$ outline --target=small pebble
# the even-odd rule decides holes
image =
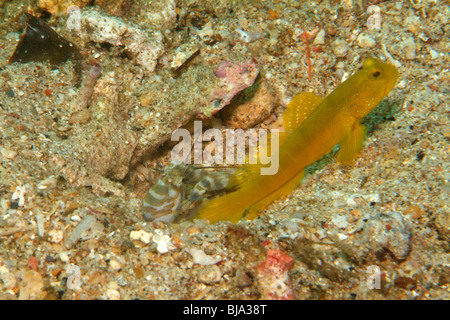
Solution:
[[[425,211],[421,209],[418,205],[409,205],[403,213],[404,216],[409,215],[414,219],[418,219],[425,215]]]
[[[119,291],[117,290],[112,289],[108,289],[106,293],[108,299],[111,300],[120,300],[120,296],[121,298]]]
[[[63,240],[64,236],[64,234],[62,230],[58,230],[54,229],[48,232],[48,234],[50,238],[50,242],[55,243],[59,243]]]
[[[5,93],[8,97],[13,98],[15,95],[14,91],[12,89],[5,92]]]
[[[365,223],[365,229],[361,234],[361,239],[364,239],[364,246],[370,248],[375,252],[381,248],[386,248],[392,252],[397,260],[406,258],[410,251],[411,229],[408,219],[403,217],[401,214],[394,212],[387,214],[378,214],[370,218],[370,220]]]
[[[236,285],[238,288],[242,288],[250,286],[252,284],[252,280],[248,274],[248,273],[241,269],[239,269],[236,273]]]
[[[405,80],[401,80],[397,85],[397,88],[402,89],[406,88],[406,82]]]
[[[348,45],[346,41],[339,38],[332,42],[332,50],[336,57],[344,57],[347,55],[348,49]]]
[[[199,232],[199,229],[196,227],[191,227],[186,230],[188,234],[195,234]]]
[[[69,122],[69,123],[74,124],[78,123],[79,124],[85,124],[89,122],[91,118],[91,113],[88,109],[84,109],[71,115]]]
[[[343,215],[335,215],[332,217],[332,221],[336,226],[338,228],[343,229],[347,228],[349,224],[347,220],[347,217]]]
[[[10,289],[14,288],[16,285],[16,280],[13,273],[11,273],[7,267],[3,265],[0,265],[0,280],[3,284],[5,288]]]
[[[326,34],[324,29],[321,29],[317,34],[313,42],[314,45],[324,45],[325,43],[325,34]]]
[[[437,59],[439,57],[439,53],[436,51],[432,49],[430,49],[430,55],[432,60]]]
[[[109,263],[110,266],[112,270],[117,271],[119,271],[122,267],[121,263],[114,259],[111,259]]]
[[[416,57],[416,45],[413,38],[411,37],[409,37],[402,42],[402,44],[404,48],[403,52],[405,56],[406,59],[411,60],[415,59]]]
[[[204,41],[210,40],[214,35],[213,25],[211,21],[208,22],[208,23],[204,25],[202,29],[197,32],[198,36]]]
[[[67,253],[63,252],[62,251],[59,255],[60,260],[65,263],[68,263],[69,261],[69,257]]]
[[[122,276],[118,276],[115,280],[115,281],[119,286],[123,287],[127,285],[128,283],[127,279],[121,275]]]
[[[108,289],[117,290],[119,289],[119,286],[117,282],[113,281],[109,281],[107,285],[106,286]]]
[[[16,151],[3,147],[1,149],[1,153],[2,157],[9,160],[13,160],[16,157],[17,153]]]
[[[222,277],[222,273],[219,267],[215,265],[211,265],[206,267],[202,269],[201,270],[198,275],[198,279],[201,283],[208,284],[208,285],[220,282],[220,281]]]
[[[29,270],[22,276],[22,280],[20,284],[19,291],[19,300],[38,300],[44,298],[44,290],[43,292],[44,285],[42,277],[39,272],[33,270]]]
[[[357,39],[358,45],[362,48],[368,49],[369,48],[374,48],[376,45],[376,41],[370,36],[364,33],[360,33]]]
[[[338,233],[337,236],[339,239],[340,240],[342,241],[347,239],[349,236],[345,234],[341,233]]]
[[[146,107],[150,106],[153,101],[154,95],[153,93],[149,92],[144,94],[139,98],[141,106]]]
[[[74,215],[70,217],[70,220],[76,222],[77,222],[81,221],[81,217],[78,215]]]
[[[443,211],[436,214],[435,224],[439,234],[443,239],[445,239],[450,242],[450,215],[447,210],[447,212],[443,210]]]

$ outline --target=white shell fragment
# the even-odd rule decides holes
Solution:
[[[11,197],[11,201],[13,202],[17,202],[17,203],[19,207],[23,207],[25,203],[25,199],[26,187],[24,186],[17,186],[14,192]]]
[[[202,250],[198,249],[194,247],[190,247],[192,248],[187,248],[186,251],[192,256],[194,263],[202,265],[212,265],[222,261],[221,257],[217,256],[212,256],[208,255]]]
[[[119,18],[109,16],[93,10],[81,10],[80,21],[81,25],[80,32],[80,36],[86,41],[93,41],[99,43],[108,43],[114,46],[125,46],[126,50],[135,58],[136,62],[152,73],[155,68],[158,58],[162,55],[164,46],[162,42],[162,32],[156,31],[149,35],[145,32],[128,24]]]
[[[155,231],[156,235],[153,236],[153,240],[157,245],[157,251],[162,254],[166,253],[170,250],[176,249],[175,248],[175,247],[172,243],[169,235],[164,235],[161,230],[157,229]]]
[[[53,188],[57,185],[57,177],[53,176],[49,176],[49,177],[41,181],[39,185],[38,184],[38,189],[41,190],[45,190]]]
[[[130,232],[130,239],[133,240],[138,240],[146,244],[149,244],[153,236],[153,234],[145,231],[146,230],[142,230],[136,231],[134,230]]]
[[[35,216],[37,228],[38,236],[42,237],[44,234],[44,219],[43,215],[39,212],[36,212]]]
[[[75,227],[68,238],[64,244],[67,248],[70,248],[80,240],[87,240],[93,238],[98,234],[99,234],[103,227],[97,220],[94,216],[88,215]]]

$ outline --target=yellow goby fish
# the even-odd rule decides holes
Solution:
[[[246,213],[248,218],[254,218],[258,212],[274,201],[289,194],[296,188],[303,178],[305,167],[313,163],[330,152],[335,145],[339,144],[340,148],[337,158],[340,163],[349,164],[358,154],[362,147],[366,134],[366,128],[360,123],[362,118],[375,108],[388,93],[394,88],[399,76],[398,70],[393,65],[382,62],[374,58],[367,58],[363,63],[363,67],[340,85],[324,99],[312,93],[303,92],[295,96],[288,105],[283,115],[283,123],[286,132],[282,136],[279,149],[271,152],[278,152],[279,166],[278,172],[273,175],[261,175],[259,170],[253,170],[252,166],[243,166],[235,176],[236,190],[223,196],[204,202],[198,210],[194,218],[207,219],[212,223],[222,220],[226,220],[235,223]]]

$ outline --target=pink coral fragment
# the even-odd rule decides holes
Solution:
[[[258,282],[263,299],[280,300],[291,300],[295,299],[292,288],[290,286],[290,280],[288,271],[294,266],[294,259],[281,251],[274,249],[269,249],[267,252],[265,261],[258,265],[257,269],[258,273]]]
[[[282,273],[286,272],[292,268],[294,264],[294,259],[286,254],[279,250],[273,249],[269,249],[267,252],[265,261],[259,265],[258,269],[262,272],[266,274]]]
[[[227,75],[227,69],[228,69],[234,65],[231,62],[227,61],[223,61],[223,62],[219,64],[219,65],[214,72],[217,77],[221,78],[225,78]]]
[[[221,62],[218,67],[214,70],[214,74],[221,79],[219,85],[220,87],[213,90],[209,99],[214,103],[214,110],[210,112],[213,114],[225,106],[229,104],[233,97],[242,90],[252,85],[256,79],[259,71],[257,62],[254,59],[246,62],[240,63],[239,62],[235,63],[228,61]]]

